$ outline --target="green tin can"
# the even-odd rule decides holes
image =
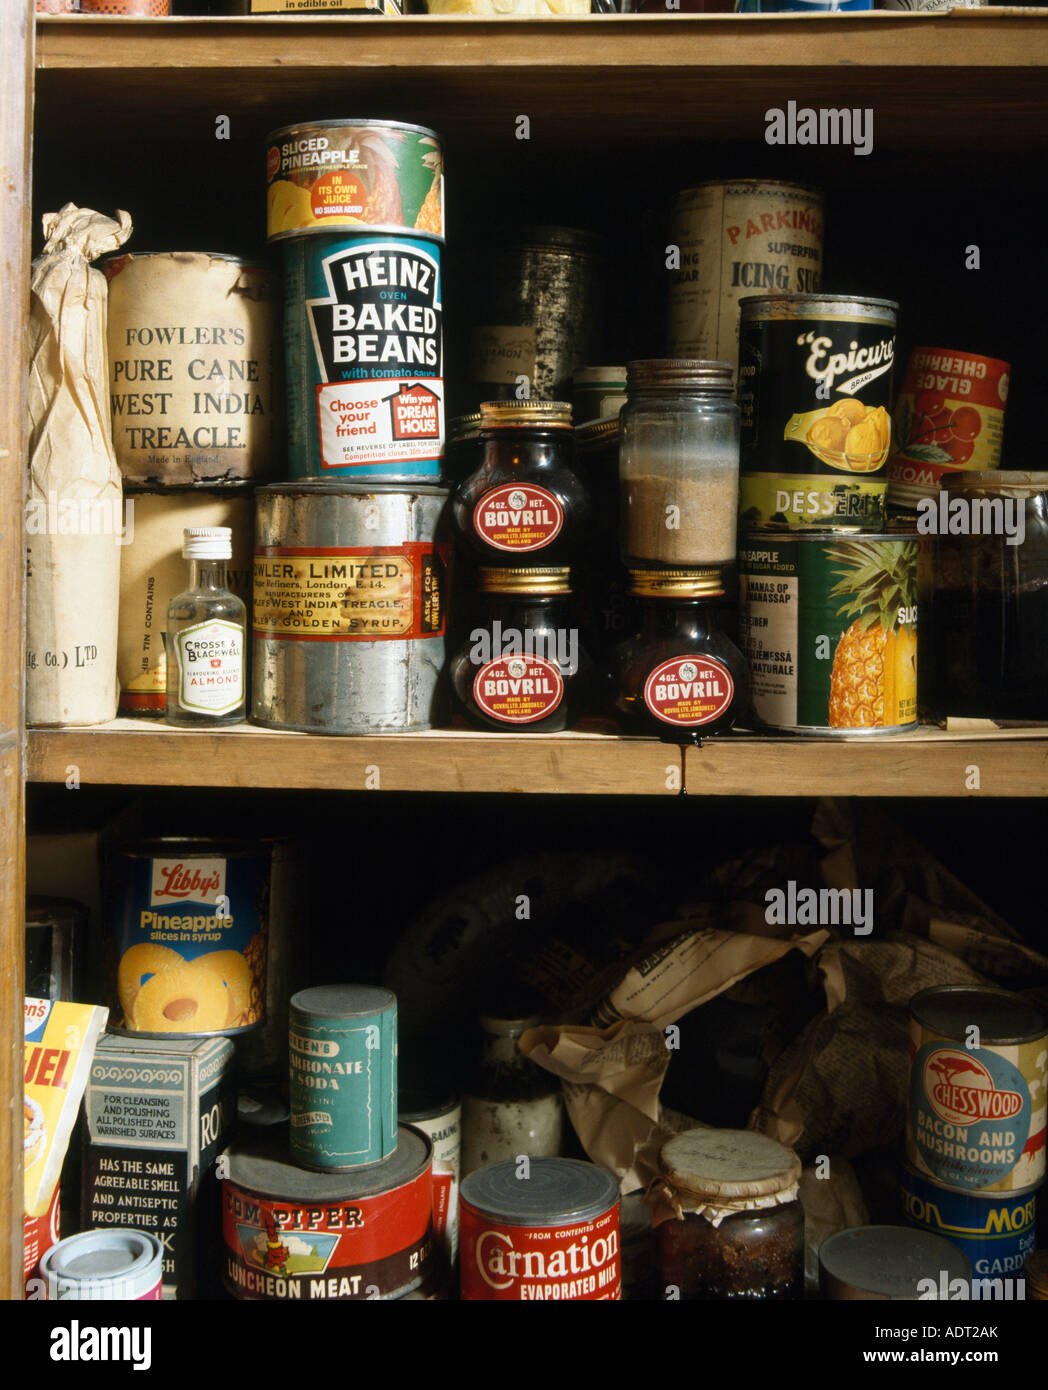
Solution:
[[[393,1153],[397,1145],[397,1003],[394,994],[385,988],[359,985],[335,985],[310,988],[296,993],[290,1000],[290,1152],[295,1164],[317,1171],[346,1170],[381,1162]]]
[[[738,400],[740,411],[740,520],[743,529],[801,533],[825,529],[880,532],[886,525],[886,464],[891,444],[891,391],[898,305],[894,301],[816,294],[745,297],[740,303]]]
[[[904,534],[857,535],[848,531],[784,537],[752,532],[744,534],[739,551],[740,645],[751,667],[753,711],[763,727],[807,733],[849,735],[899,732],[916,727],[917,659],[916,535]]]

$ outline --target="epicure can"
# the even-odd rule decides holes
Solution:
[[[823,247],[823,200],[821,192],[786,182],[743,179],[708,182],[683,191],[675,197],[670,214],[668,242],[679,249],[680,265],[669,274],[667,357],[728,361],[736,369],[739,358],[739,302],[755,292],[806,293],[820,289]]]
[[[46,1284],[46,1299],[51,1300],[161,1300],[162,1248],[160,1240],[148,1232],[130,1229],[90,1230],[67,1238],[50,1247],[40,1261],[40,1273]]]
[[[459,1232],[459,1186],[462,1144],[460,1101],[452,1095],[436,1100],[422,1092],[401,1090],[399,1117],[403,1123],[410,1124],[427,1135],[433,1146],[434,1235],[447,1252],[449,1266],[453,1267],[458,1254]]]
[[[274,289],[269,268],[218,252],[123,253],[102,263],[109,284],[107,333],[114,451],[126,483],[152,487],[244,482],[270,472],[283,443],[279,393],[274,390]]]
[[[298,238],[285,246],[285,340],[289,461],[291,477],[325,477],[406,479],[439,477],[444,437],[444,400],[440,241],[402,236],[344,235]]]
[[[621,1298],[621,1276],[618,1185],[612,1174],[594,1164],[556,1157],[531,1157],[525,1181],[516,1159],[498,1162],[472,1172],[463,1181],[461,1191],[461,1295],[464,1301],[533,1301],[605,1300]]]
[[[1045,1175],[1046,1087],[1048,1080],[1048,1018],[1022,997],[990,987],[946,986],[920,991],[910,1002],[910,1084],[906,1131],[906,1158],[917,1170],[960,1192],[1018,1193],[1037,1186]]]
[[[913,507],[921,497],[935,495],[945,475],[958,471],[998,469],[1000,462],[1004,425],[1004,415],[1011,370],[1008,362],[964,352],[923,347],[912,349],[894,415],[893,453],[887,464],[888,502]]]
[[[302,123],[278,129],[267,136],[267,234],[270,241],[316,232],[359,231],[419,232],[440,239],[444,238],[443,161],[439,135],[429,128],[395,121],[349,118]]]
[[[235,1298],[273,1300],[393,1300],[421,1286],[432,1261],[432,1146],[419,1131],[402,1125],[396,1150],[387,1160],[354,1174],[318,1174],[293,1166],[279,1142],[254,1140],[236,1143],[218,1160],[222,1182],[223,1284]]]
[[[395,996],[387,989],[363,985],[333,985],[304,989],[290,1000],[290,1155],[296,1163],[320,1171],[347,1169],[373,1164],[389,1157],[397,1145],[397,1008]]]
[[[743,298],[740,302],[738,397],[741,414],[740,447],[740,520],[745,529],[799,530],[826,529],[881,530],[886,520],[886,464],[891,442],[890,404],[898,304],[888,300],[807,294]]]
[[[902,534],[864,535],[829,533],[777,537],[767,533],[745,534],[739,552],[739,644],[750,665],[754,714],[765,727],[812,733],[852,734],[898,732],[914,726],[917,718],[917,537]]]
[[[904,1165],[900,1182],[903,1216],[908,1223],[948,1239],[960,1248],[968,1258],[976,1277],[992,1277],[1019,1273],[1026,1258],[1036,1248],[1036,1192],[1002,1194],[990,1197],[955,1191],[931,1180],[908,1165]]]
[[[234,1034],[259,1026],[264,1010],[269,887],[271,851],[268,846],[199,839],[162,838],[117,848],[110,858],[106,925],[105,962],[110,1009],[110,1030],[144,1034],[153,1037]]]
[[[263,724],[306,731],[359,734],[429,728],[432,722],[438,675],[443,665],[448,545],[438,534],[448,492],[435,486],[335,485],[320,480],[267,486],[257,492],[254,580],[253,719]]]

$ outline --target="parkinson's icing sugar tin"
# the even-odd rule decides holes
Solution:
[[[276,1139],[240,1141],[219,1157],[219,1175],[222,1181],[223,1283],[235,1298],[249,1300],[393,1300],[421,1286],[429,1273],[433,1254],[432,1211],[432,1144],[420,1131],[402,1125],[396,1151],[384,1162],[351,1172],[315,1174],[289,1162],[286,1148]]]
[[[533,1157],[494,1163],[470,1173],[462,1182],[460,1219],[461,1297],[473,1301],[592,1301],[621,1298],[621,1269],[618,1184],[611,1173],[590,1163],[557,1157]]]
[[[914,1169],[959,1192],[1018,1193],[1036,1187],[1045,1176],[1046,1086],[1048,1079],[1048,1020],[1040,1010],[1015,993],[988,987],[946,986],[920,991],[910,1002],[910,1085],[906,1132],[906,1157]]]

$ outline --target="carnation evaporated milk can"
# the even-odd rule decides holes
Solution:
[[[891,443],[890,409],[898,304],[887,300],[811,294],[744,298],[740,303],[738,395],[740,410],[740,522],[745,530],[803,531],[820,529],[882,531],[886,521],[886,465]]]
[[[1048,1018],[1023,997],[990,987],[947,986],[921,991],[910,1002],[910,1088],[906,1132],[906,1159],[918,1171],[959,1192],[1020,1193],[1036,1187],[1045,1176],[1046,1084],[1048,1077]]]
[[[742,297],[760,292],[807,293],[820,289],[823,246],[823,200],[821,192],[785,182],[744,179],[704,183],[677,194],[670,213],[668,242],[679,248],[680,264],[669,276],[667,357],[728,361],[737,368],[739,346],[739,305]]]

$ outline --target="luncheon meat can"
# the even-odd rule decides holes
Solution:
[[[253,1140],[235,1143],[218,1161],[222,1181],[223,1283],[234,1298],[249,1300],[393,1300],[421,1286],[432,1266],[432,1147],[425,1134],[402,1125],[395,1151],[386,1161],[352,1173],[314,1173],[292,1164],[279,1140]]]
[[[253,629],[253,719],[268,726],[336,734],[399,732],[430,727],[434,718],[438,676],[443,666],[449,546],[442,529],[447,490],[434,486],[379,483],[350,485],[305,481],[268,486],[257,493]]]
[[[388,989],[363,985],[328,985],[301,990],[290,1000],[290,1150],[292,1159],[301,1166],[321,1171],[347,1169],[374,1164],[390,1157],[397,1144],[397,1002]]]
[[[555,1156],[495,1162],[468,1175],[461,1187],[461,1295],[464,1301],[593,1301],[621,1298],[621,1270],[618,1183],[610,1172],[589,1163]],[[526,1181],[519,1172],[522,1160],[529,1164]]]
[[[906,1131],[906,1157],[912,1167],[958,1192],[1021,1193],[1037,1186],[1045,1176],[1046,1080],[1048,1076],[1048,1018],[1023,997],[989,987],[947,986],[921,991],[910,1002],[910,1084]]]
[[[428,128],[395,121],[347,118],[302,123],[276,130],[267,137],[267,231],[270,242],[308,234],[366,230],[402,233],[416,232],[442,239],[444,235],[443,162],[439,135]],[[338,4],[298,4],[298,9],[341,8]]]
[[[416,479],[435,479],[440,475],[444,436],[444,370],[440,242],[432,239],[371,233],[297,238],[284,246],[285,330],[289,470],[293,477]]]
[[[951,1190],[905,1164],[899,1181],[904,1219],[910,1224],[948,1239],[962,1250],[969,1259],[974,1277],[988,1278],[1020,1274],[1026,1257],[1036,1248],[1037,1195],[1035,1191],[988,1196]]]
[[[891,443],[890,406],[898,306],[894,301],[813,294],[788,294],[742,298],[740,304],[738,399],[740,410],[740,503],[742,528],[783,531],[822,529],[882,530],[886,521],[886,465]]]
[[[109,1229],[86,1231],[60,1241],[47,1250],[40,1261],[40,1274],[46,1284],[46,1299],[51,1300],[109,1300],[126,1301],[161,1300],[162,1244],[157,1237],[147,1232],[133,1229]]]

